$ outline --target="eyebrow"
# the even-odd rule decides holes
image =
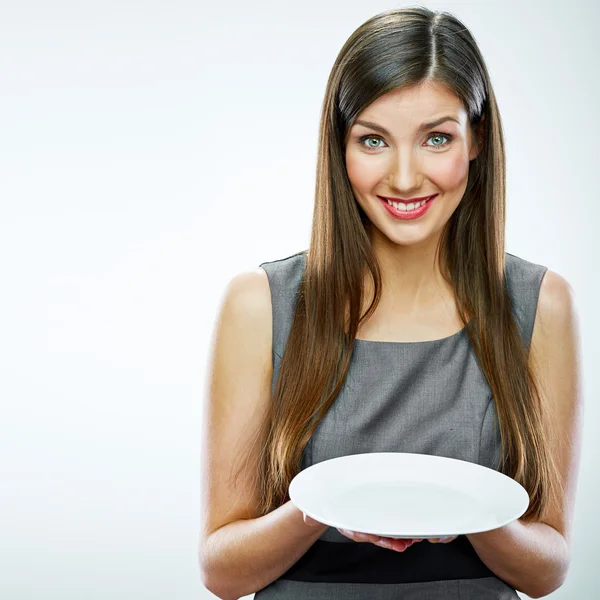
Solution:
[[[455,122],[460,125],[460,122],[455,118],[451,116],[444,116],[434,121],[420,125],[417,130],[418,134],[419,133],[437,126],[445,122],[450,120]],[[380,132],[386,135],[390,135],[388,131],[381,126],[371,122],[359,120],[355,120],[355,125],[360,125]]]

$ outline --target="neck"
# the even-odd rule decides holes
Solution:
[[[420,311],[430,308],[438,304],[441,298],[453,297],[453,291],[451,285],[443,278],[438,262],[438,258],[435,251],[438,240],[427,240],[424,244],[401,245],[391,243],[388,238],[382,240],[380,236],[372,241],[372,246],[381,270],[382,282],[382,302],[406,313],[418,315]],[[365,296],[371,297],[373,290],[370,274],[367,273],[365,279]]]

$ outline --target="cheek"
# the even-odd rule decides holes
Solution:
[[[350,152],[346,156],[346,170],[351,183],[356,189],[369,189],[380,179],[382,175],[380,171],[377,167],[377,162],[372,160],[367,165],[360,157]]]
[[[462,185],[468,176],[468,170],[469,166],[468,157],[460,155],[449,156],[447,160],[437,162],[432,169],[431,176],[435,181],[446,189],[450,189]]]

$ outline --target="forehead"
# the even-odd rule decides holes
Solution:
[[[443,115],[455,116],[461,124],[466,123],[467,113],[460,99],[453,93],[441,84],[428,82],[413,87],[394,90],[380,97],[367,107],[363,112],[358,115],[358,119],[390,124],[400,122],[417,125]]]

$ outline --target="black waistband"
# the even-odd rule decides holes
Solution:
[[[453,579],[468,579],[494,576],[493,572],[482,562],[466,536],[459,536],[449,543],[431,543],[426,540],[416,542],[403,552],[386,549],[367,542],[328,542],[319,540],[280,578],[295,581],[353,583],[406,583],[435,581]]]

